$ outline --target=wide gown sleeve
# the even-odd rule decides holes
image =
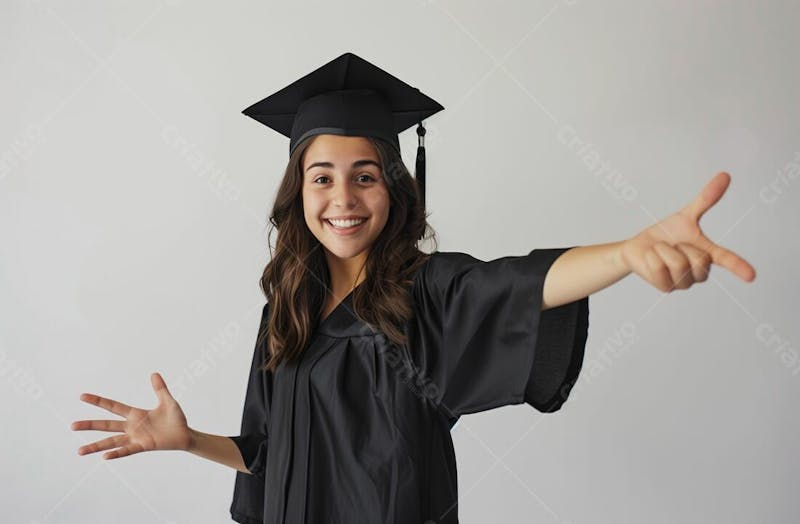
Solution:
[[[268,354],[266,350],[266,340],[261,344],[256,344],[253,354],[244,403],[240,435],[229,436],[238,447],[247,468],[253,474],[248,474],[237,471],[232,503],[230,509],[234,521],[247,524],[261,524],[263,517],[265,482],[264,483],[268,440],[268,425],[272,387],[272,373],[259,370],[259,365],[264,362]],[[270,304],[266,303],[263,310],[259,329],[267,324]]]
[[[588,332],[588,297],[541,311],[544,279],[553,262],[569,248],[534,249],[525,256],[509,256],[485,262],[460,252],[437,252],[422,269],[415,283],[414,294],[420,345],[416,357],[420,372],[432,384],[436,402],[445,415],[453,421],[463,414],[478,412],[501,406],[526,402],[541,412],[556,412],[567,399],[581,369]]]

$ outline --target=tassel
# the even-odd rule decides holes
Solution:
[[[418,137],[418,144],[416,160],[416,168],[415,177],[419,190],[423,210],[425,210],[425,178],[426,168],[425,163],[426,159],[425,155],[424,138],[426,131],[420,120],[416,129]]]

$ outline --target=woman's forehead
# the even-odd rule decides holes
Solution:
[[[369,156],[377,158],[375,149],[370,140],[365,137],[357,136],[343,136],[328,134],[321,134],[314,137],[312,142],[306,151],[306,156],[326,155],[330,156],[345,157],[349,155],[354,155]]]
[[[372,143],[366,137],[343,136],[322,134],[315,137],[305,153],[304,158],[304,166],[309,166],[316,163],[330,163],[338,167],[348,167],[353,163],[359,160],[370,159],[380,164],[380,160]]]

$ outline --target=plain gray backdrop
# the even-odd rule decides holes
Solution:
[[[195,429],[225,435],[237,434],[263,294],[256,283],[268,259],[266,219],[288,158],[288,140],[240,113],[242,109],[349,50],[431,95],[447,108],[428,120],[428,208],[443,251],[463,251],[485,260],[542,248],[621,241],[689,203],[712,176],[723,169],[733,177],[725,196],[700,221],[707,236],[752,262],[758,277],[749,284],[715,265],[708,280],[685,291],[662,293],[635,274],[590,297],[589,337],[580,381],[560,412],[544,415],[525,404],[464,417],[453,431],[459,468],[460,514],[463,523],[706,523],[797,522],[800,366],[796,300],[800,187],[800,84],[796,59],[800,10],[797,2],[408,1],[258,2],[5,0],[0,6],[0,62],[3,110],[0,130],[0,415],[3,421],[0,505],[5,523],[227,522],[235,471],[181,452],[145,453],[105,462],[98,453],[78,457],[76,448],[110,434],[69,431],[71,420],[118,417],[78,400],[87,391],[149,409],[157,405],[148,374],[160,371]],[[413,129],[400,135],[406,164],[413,170],[416,138]]]

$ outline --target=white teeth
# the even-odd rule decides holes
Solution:
[[[327,221],[336,228],[343,229],[349,228],[362,223],[367,220],[364,218],[360,219],[348,220],[338,220],[328,219]]]

